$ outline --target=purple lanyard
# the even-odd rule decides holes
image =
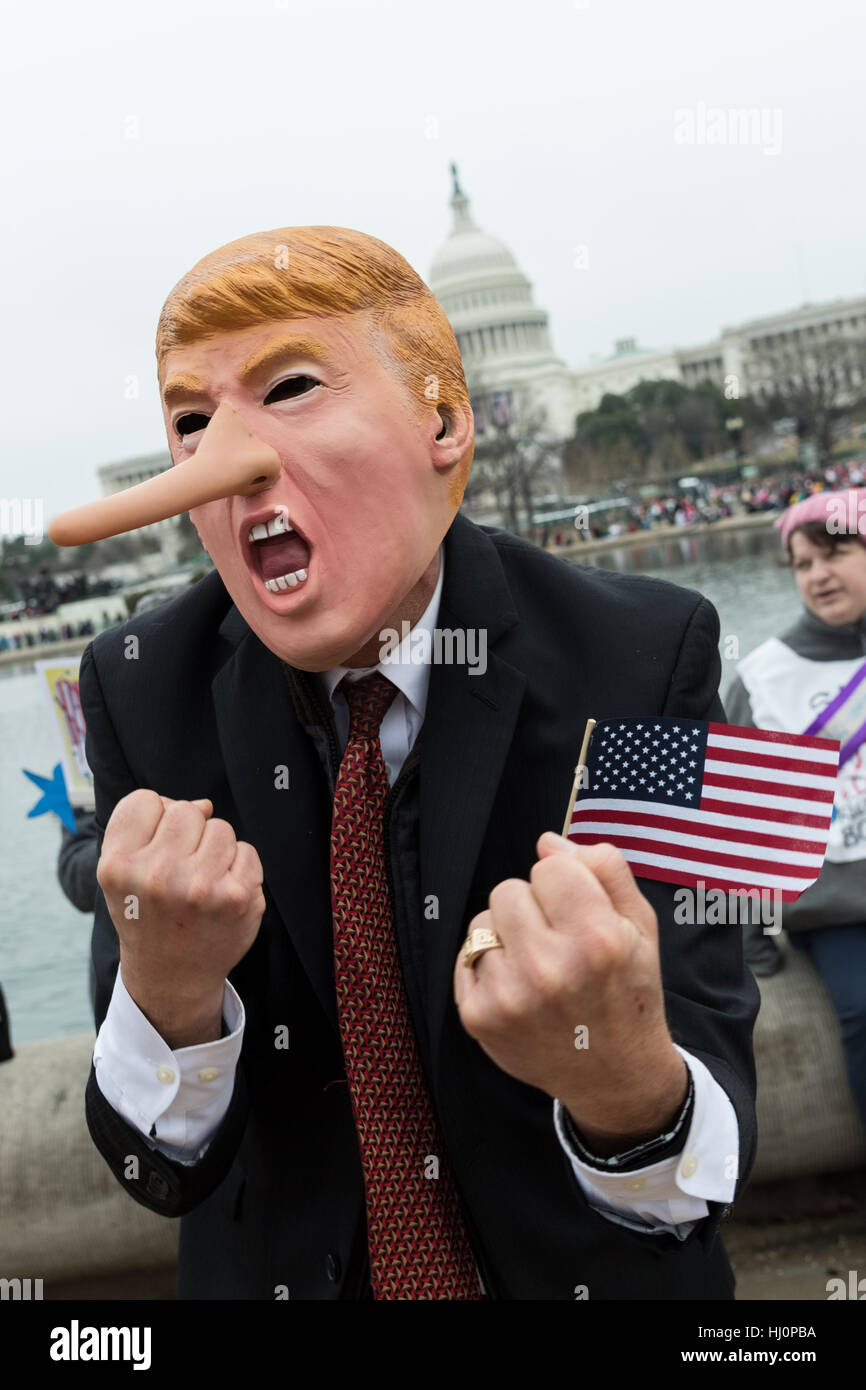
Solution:
[[[852,756],[866,739],[866,662],[864,662],[831,702],[822,710],[804,731],[804,735],[813,736],[826,729],[825,737],[839,738],[841,746],[839,763],[840,767]],[[853,727],[854,732],[848,736],[848,730]]]

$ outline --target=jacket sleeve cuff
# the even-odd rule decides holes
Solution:
[[[230,982],[226,981],[223,1003],[223,1020],[229,1034],[217,1041],[171,1050],[127,993],[118,969],[109,1008],[95,1043],[93,1060],[98,1088],[112,1109],[168,1156],[180,1160],[200,1157],[227,1112],[233,1092],[235,1071],[240,1054],[245,1020],[243,1004]]]
[[[631,1224],[636,1218],[650,1228],[665,1231],[708,1215],[708,1201],[730,1203],[736,1187],[739,1153],[739,1138],[736,1113],[725,1091],[700,1060],[677,1046],[689,1069],[694,1083],[693,1112],[686,1137],[680,1152],[644,1167],[618,1173],[604,1171],[583,1161],[569,1141],[561,1103],[554,1101],[554,1122],[559,1141],[570,1159],[574,1173],[591,1206],[604,1213],[617,1213]]]

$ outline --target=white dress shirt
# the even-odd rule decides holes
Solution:
[[[246,1021],[242,1001],[227,979],[222,1012],[229,1036],[212,1042],[171,1050],[128,995],[119,970],[107,1014],[97,1037],[93,1056],[98,1086],[110,1105],[172,1160],[190,1163],[201,1157],[229,1107]],[[552,1123],[590,1206],[610,1220],[647,1234],[670,1232],[684,1240],[695,1222],[708,1214],[707,1201],[731,1202],[738,1172],[739,1136],[735,1110],[725,1091],[702,1062],[678,1046],[694,1081],[694,1108],[685,1145],[679,1154],[627,1173],[605,1173],[583,1162],[569,1145],[558,1100],[553,1102]],[[444,581],[444,547],[440,547],[439,576],[429,604],[410,634],[380,665],[367,668],[335,667],[319,675],[333,708],[341,751],[348,740],[349,713],[345,696],[335,688],[344,676],[357,680],[375,670],[387,676],[399,690],[380,723],[380,741],[389,781],[393,785],[423,723],[431,668],[417,654],[435,650],[434,642],[410,645],[412,632],[435,629]]]

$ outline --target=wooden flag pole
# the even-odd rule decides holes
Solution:
[[[587,721],[578,761],[576,768],[568,806],[562,831],[562,836],[566,837],[572,817],[574,805],[577,798],[581,773],[584,768],[589,742],[597,721],[590,717]]]

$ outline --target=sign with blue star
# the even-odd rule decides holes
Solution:
[[[22,768],[23,773],[41,790],[42,796],[35,806],[28,812],[28,819],[53,811],[73,834],[76,830],[75,816],[68,795],[62,766],[59,762],[55,765],[51,779]]]

